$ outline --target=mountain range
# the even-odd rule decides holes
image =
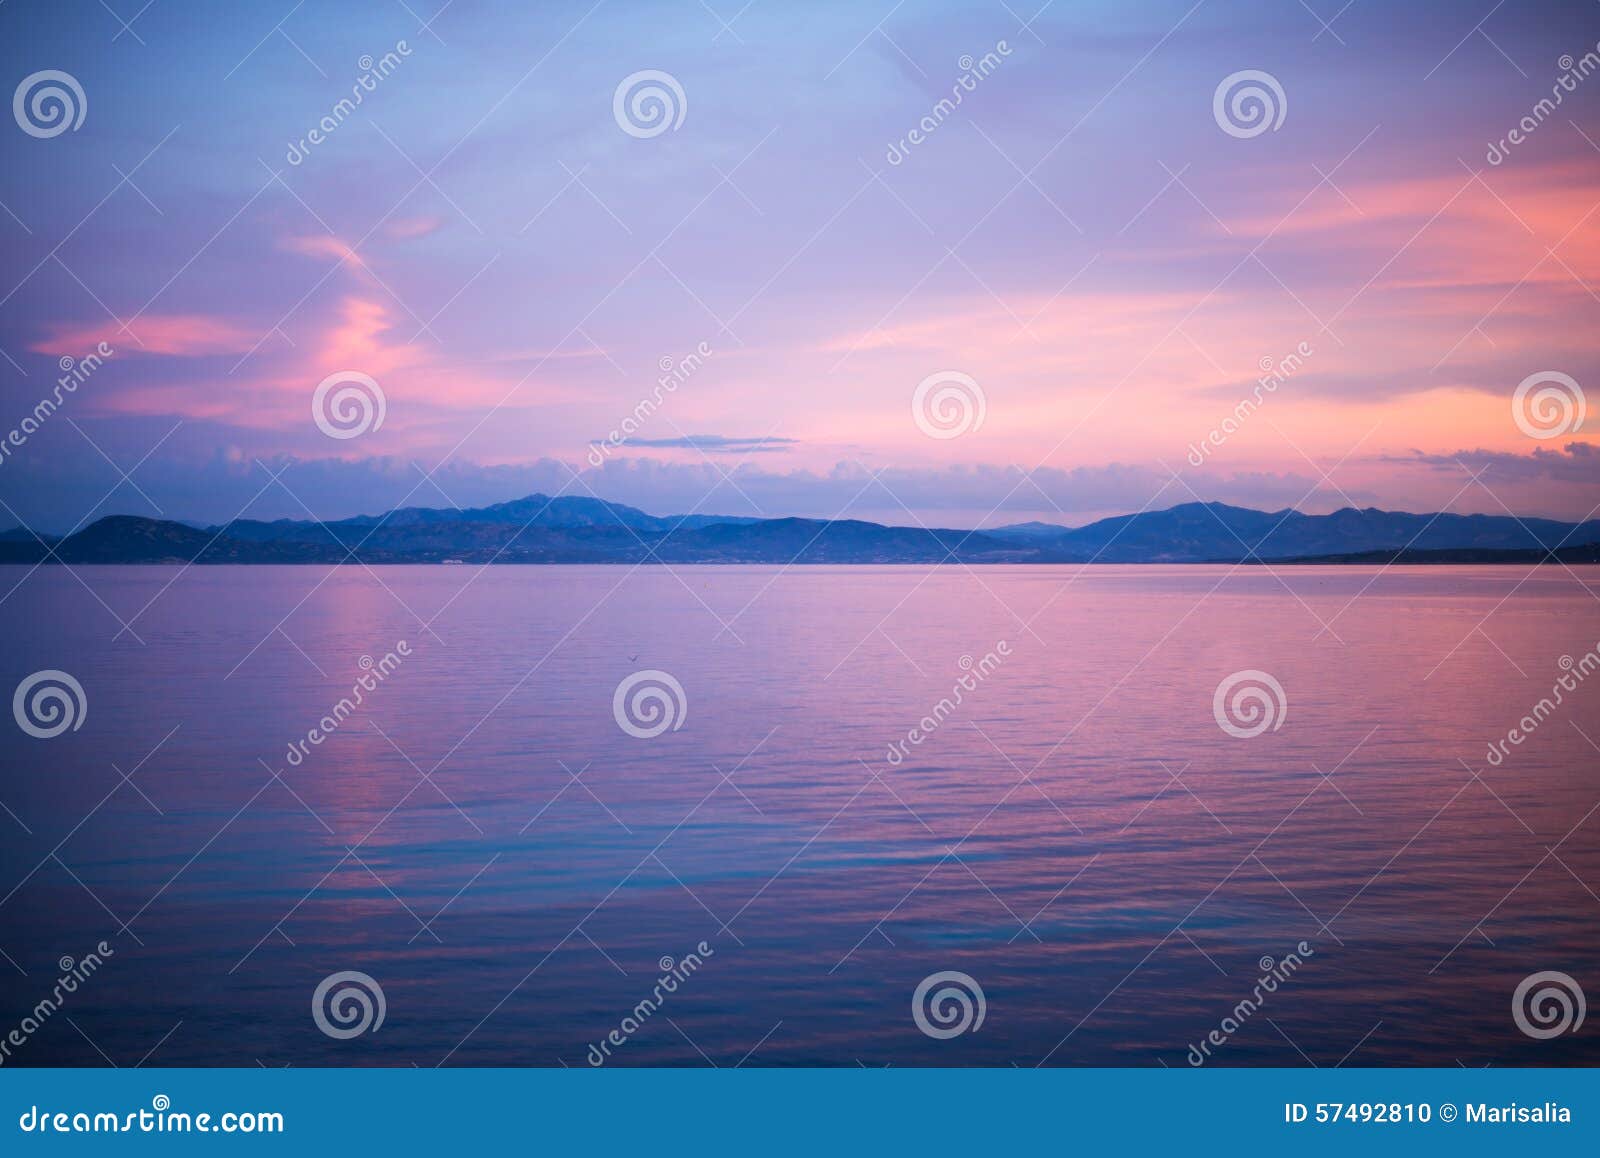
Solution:
[[[1324,515],[1265,511],[1201,502],[1099,520],[1076,528],[1036,521],[975,531],[882,525],[865,521],[695,515],[662,517],[598,498],[534,496],[468,510],[411,507],[330,522],[239,520],[207,527],[127,515],[108,516],[64,538],[37,537],[21,528],[0,532],[0,563],[334,563],[357,560],[368,563],[731,563],[878,564],[986,563],[1485,562],[1600,562],[1600,519],[1580,524],[1492,515],[1420,514],[1349,508]]]

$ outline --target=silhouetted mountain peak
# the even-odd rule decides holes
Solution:
[[[1036,521],[983,531],[881,525],[858,519],[659,516],[589,496],[531,496],[468,510],[413,507],[331,522],[238,520],[212,529],[124,514],[109,516],[54,544],[59,558],[69,563],[227,562],[418,563],[452,559],[479,562],[599,563],[702,562],[936,564],[946,562],[1122,563],[1275,561],[1312,558],[1346,561],[1397,558],[1445,561],[1537,561],[1548,551],[1561,548],[1573,562],[1586,557],[1573,549],[1600,541],[1600,521],[1577,524],[1495,515],[1414,514],[1348,507],[1320,516],[1289,510],[1267,512],[1201,500],[1099,520],[1074,529]],[[34,563],[48,558],[48,549],[22,528],[0,535],[0,561]]]

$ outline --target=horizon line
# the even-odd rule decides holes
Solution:
[[[1523,524],[1532,522],[1551,523],[1575,528],[1600,521],[1594,517],[1576,520],[1503,512],[1434,510],[1415,511],[1348,504],[1321,514],[1310,514],[1295,506],[1267,509],[1198,498],[1158,508],[1153,507],[1102,516],[1074,524],[1035,519],[969,527],[941,525],[920,520],[912,522],[890,522],[842,515],[816,516],[789,514],[701,514],[696,512],[656,514],[635,505],[594,495],[549,494],[537,491],[477,507],[433,507],[416,504],[393,507],[383,511],[332,518],[319,517],[252,519],[241,514],[221,523],[161,515],[154,516],[132,512],[111,512],[61,533],[39,529],[20,522],[0,529],[4,535],[18,531],[65,540],[111,519],[131,519],[216,531],[237,523],[332,525],[362,520],[382,522],[403,511],[455,512],[461,515],[534,500],[546,501],[539,515],[559,501],[592,503],[633,512],[662,521],[678,520],[676,530],[691,518],[705,523],[798,521],[823,524],[854,523],[893,528],[933,531],[960,531],[973,534],[998,532],[1021,527],[1053,527],[1065,532],[1085,529],[1107,521],[1163,514],[1187,508],[1221,509],[1268,516],[1327,518],[1348,512],[1437,519],[1441,517],[1507,519]]]

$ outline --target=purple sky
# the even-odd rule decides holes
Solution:
[[[1355,505],[1585,517],[1600,500],[1600,459],[1575,409],[1600,375],[1600,74],[1600,3],[1335,3],[862,4],[363,2],[227,7],[161,0],[125,27],[97,0],[0,6],[0,57],[11,89],[41,70],[66,72],[82,91],[83,123],[61,132],[25,105],[0,134],[0,443],[0,521],[61,532],[104,513],[196,519],[345,516],[399,505],[481,505],[538,490],[614,498],[652,511],[855,517],[949,525],[1066,521],[1204,498],[1274,509]],[[334,439],[313,418],[319,382],[363,374],[384,397],[382,426]],[[625,77],[665,72],[673,122],[630,122]],[[1225,77],[1267,73],[1275,128],[1230,113]],[[104,341],[114,352],[41,421],[22,427],[62,373]]]

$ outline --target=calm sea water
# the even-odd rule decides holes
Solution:
[[[1600,1063],[1600,1015],[1545,1041],[1519,1030],[1513,993],[1528,975],[1557,969],[1600,996],[1600,674],[1581,684],[1496,766],[1486,754],[1600,638],[1600,573],[1546,569],[910,568],[113,568],[0,568],[0,687],[7,691],[41,668],[70,672],[88,700],[80,728],[44,741],[6,723],[0,794],[0,1037],[53,991],[61,967],[105,942],[113,954],[14,1050],[7,1065],[579,1065],[616,1029],[608,1065],[1183,1065],[1214,1029],[1211,1065]],[[312,997],[322,979],[350,969],[372,976],[385,997],[382,1027],[339,1040],[317,1028]],[[922,1032],[912,1002],[921,981],[952,970],[982,989],[983,1022],[946,1039]],[[640,671],[668,672],[682,688],[674,729],[639,739],[618,724],[613,692]],[[1267,672],[1284,689],[1273,727],[1244,739],[1219,726],[1213,693],[1237,671]],[[288,754],[402,640],[411,652],[295,764]],[[658,980],[694,952],[699,969],[656,1002]],[[1291,979],[1256,990],[1294,954]]]

